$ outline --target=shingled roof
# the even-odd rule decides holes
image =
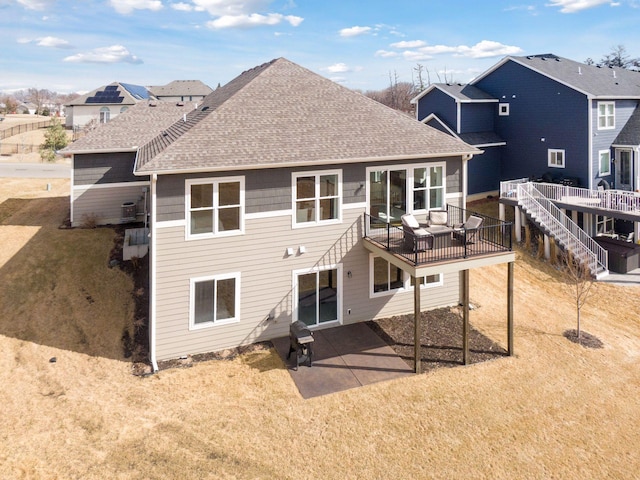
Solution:
[[[141,146],[146,144],[189,112],[195,110],[196,102],[177,103],[152,101],[138,103],[106,124],[101,124],[94,130],[62,150],[63,153],[83,153],[95,151],[135,151]]]
[[[549,53],[540,55],[506,57],[471,82],[472,86],[508,61],[512,61],[531,69],[594,98],[640,98],[640,73],[622,68],[599,67],[594,65],[588,65]]]
[[[190,96],[205,96],[211,93],[214,90],[199,80],[175,80],[164,86],[152,86],[148,87],[149,91],[156,97],[160,99],[163,97]]]
[[[135,171],[140,174],[222,170],[300,165],[326,164],[353,161],[439,157],[481,153],[459,140],[425,125],[412,118],[331,81],[283,58],[279,58],[243,73],[205,98],[202,104],[140,149]]]

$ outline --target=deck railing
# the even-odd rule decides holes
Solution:
[[[364,215],[365,227],[365,238],[379,245],[385,249],[403,258],[408,262],[414,265],[424,265],[430,263],[454,261],[491,254],[507,252],[512,250],[512,223],[503,221],[475,212],[452,206],[447,206],[449,225],[454,228],[452,232],[438,233],[431,236],[428,242],[424,237],[418,237],[411,232],[403,230],[402,226],[393,225],[385,220],[368,214]],[[484,220],[479,228],[467,230],[461,227],[470,215],[479,216]]]
[[[631,191],[615,190],[594,190],[549,183],[541,183],[535,182],[534,184],[539,191],[547,198],[555,202],[567,204],[579,205],[613,211],[614,212],[631,213],[635,212],[640,214],[640,194]],[[500,194],[501,198],[511,198],[515,199],[517,184],[528,183],[528,179],[518,179],[500,183]]]
[[[566,215],[553,203],[553,199],[548,198],[545,194],[545,189],[539,189],[540,183],[520,183],[517,187],[517,199],[523,209],[532,219],[538,223],[552,236],[556,239],[561,246],[570,251],[576,259],[588,266],[594,276],[608,269],[608,258],[607,251],[598,244],[583,230]]]

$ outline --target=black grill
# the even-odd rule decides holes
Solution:
[[[295,370],[297,370],[300,364],[306,363],[310,368],[312,364],[313,349],[312,348],[314,340],[312,332],[309,329],[302,321],[297,321],[291,324],[289,336],[290,340],[290,346],[287,358],[288,360],[293,352],[296,354],[296,363]]]

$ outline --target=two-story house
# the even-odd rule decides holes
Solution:
[[[599,185],[624,190],[640,190],[639,154],[640,150],[640,113],[638,109],[640,98],[640,73],[623,69],[588,65],[551,54],[506,57],[466,85],[433,84],[414,99],[418,120],[442,124],[441,128],[477,147],[485,150],[486,160],[469,162],[469,195],[497,192],[500,180],[533,177],[579,185],[586,188],[595,188]]]
[[[475,229],[467,240],[465,230],[456,230],[457,241],[446,231],[427,247],[404,246],[414,236],[400,228],[400,216],[410,214],[423,221],[431,211],[449,209],[448,216],[464,223],[466,164],[479,151],[456,138],[418,122],[281,57],[247,71],[207,96],[197,107],[176,118],[174,110],[166,114],[171,126],[151,121],[153,137],[126,141],[127,116],[160,112],[148,106],[111,121],[109,135],[94,132],[66,150],[73,155],[74,179],[92,175],[93,190],[109,189],[108,169],[99,170],[94,166],[122,162],[142,184],[149,184],[150,266],[150,352],[153,365],[160,360],[228,348],[288,335],[290,323],[301,320],[313,330],[466,302],[468,308],[468,269],[505,262],[512,287],[514,262],[509,225],[485,220],[484,230]],[[120,148],[108,138],[122,135]],[[126,147],[126,158],[117,150]]]

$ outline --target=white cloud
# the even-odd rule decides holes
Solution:
[[[340,73],[347,72],[349,71],[349,67],[344,63],[337,63],[328,67],[327,66],[327,70],[332,73]]]
[[[565,13],[574,13],[583,10],[593,8],[598,6],[607,4],[613,6],[619,6],[619,3],[614,2],[610,0],[551,0],[547,6],[556,7],[560,7],[560,12]]]
[[[73,46],[67,41],[63,39],[50,36],[45,37],[41,37],[36,40],[38,46],[50,47],[55,48],[73,48]]]
[[[412,41],[402,41],[394,43],[393,43],[389,46],[396,48],[417,48],[419,47],[426,46],[426,42],[425,42],[421,40],[416,40]]]
[[[162,9],[163,5],[161,0],[109,0],[109,4],[119,13],[123,14],[127,14],[131,13],[135,10],[148,10],[157,11]]]
[[[213,29],[236,28],[248,28],[262,26],[266,25],[270,26],[277,25],[285,21],[296,27],[301,24],[304,19],[300,17],[290,15],[286,16],[275,13],[264,15],[255,13],[247,15],[225,15],[206,23],[208,27]]]
[[[399,53],[385,50],[379,50],[375,52],[375,56],[386,58],[388,58],[397,57]]]
[[[347,28],[341,29],[339,33],[341,37],[350,37],[357,36],[369,33],[373,29],[367,26],[354,26]]]
[[[18,0],[18,3],[28,9],[35,10],[43,10],[50,6],[54,6],[55,0]]]
[[[450,54],[457,56],[473,58],[486,58],[518,54],[522,52],[521,47],[505,45],[498,42],[487,40],[483,40],[472,46],[462,45],[455,46],[445,45],[426,45],[413,49],[405,50],[401,55],[408,60],[415,61],[427,60],[437,55]],[[412,42],[399,42],[391,45],[392,46],[405,47]]]
[[[272,1],[270,0],[192,0],[197,10],[205,11],[212,15],[217,17],[247,15],[259,11],[264,11]]]
[[[64,58],[64,62],[79,63],[123,63],[140,64],[144,62],[134,55],[132,55],[123,45],[112,45],[114,46],[97,48],[89,52],[81,53]]]
[[[194,6],[190,4],[182,2],[177,2],[179,3],[171,3],[170,6],[173,9],[179,11],[192,11],[194,10]]]

